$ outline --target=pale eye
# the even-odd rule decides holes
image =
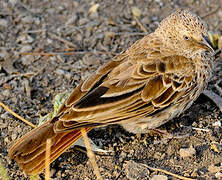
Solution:
[[[188,36],[184,36],[185,41],[186,40],[189,40],[189,37]]]

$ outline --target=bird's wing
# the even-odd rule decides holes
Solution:
[[[139,41],[131,48],[127,51],[122,53],[103,66],[89,78],[83,82],[75,89],[59,111],[58,115],[51,121],[55,121],[54,131],[59,132],[63,132],[83,127],[104,125],[109,124],[127,122],[131,122],[137,119],[145,117],[156,112],[161,112],[161,109],[165,109],[169,106],[177,103],[185,99],[191,90],[195,85],[193,81],[194,68],[191,60],[185,58],[180,56],[168,56],[164,57],[160,50],[157,43],[156,48],[152,48],[151,50],[144,49],[145,46],[143,41]],[[139,48],[141,44],[143,48]],[[150,47],[155,47],[155,43],[154,45]],[[147,52],[153,52],[148,54]],[[137,49],[132,48],[137,47]]]

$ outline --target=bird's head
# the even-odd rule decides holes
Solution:
[[[208,37],[207,30],[206,26],[205,25],[200,18],[187,10],[177,10],[177,11],[173,13],[162,21],[159,25],[159,26],[155,32],[162,40],[162,42],[167,49],[171,49],[178,55],[180,55],[185,56],[189,58],[207,51],[212,52],[214,51],[212,47],[212,45]]]

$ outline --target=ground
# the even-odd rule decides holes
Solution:
[[[142,38],[146,33],[143,27],[150,33],[154,30],[162,19],[178,8],[187,8],[201,16],[209,26],[209,30],[220,33],[222,28],[222,2],[218,0],[196,1],[192,0],[178,1],[146,0],[148,1],[132,0],[127,1],[121,0],[98,1],[82,0],[75,1],[71,0],[36,1],[20,0],[1,0],[0,5],[0,100],[14,111],[34,124],[38,124],[39,117],[48,114],[53,108],[52,101],[54,96],[60,92],[71,91],[82,80],[92,73],[102,64],[118,53],[125,49],[138,39]],[[168,139],[155,136],[136,135],[128,133],[118,126],[112,126],[96,129],[89,133],[90,138],[104,149],[114,151],[110,153],[96,153],[96,160],[101,174],[104,179],[145,179],[161,173],[166,178],[173,179],[173,177],[157,171],[150,170],[140,164],[163,169],[178,175],[200,179],[221,179],[222,161],[222,128],[220,124],[222,117],[222,113],[214,103],[202,94],[191,108],[173,121],[165,125],[163,129],[177,133],[182,131],[190,135],[179,139]],[[11,179],[23,179],[27,178],[14,162],[7,156],[9,148],[15,140],[33,128],[17,119],[0,107],[0,159]],[[51,164],[51,179],[96,179],[91,165],[85,153],[78,151],[74,148],[71,148]],[[213,77],[208,88],[218,94],[215,84],[222,76],[222,63],[218,63]],[[181,151],[187,148],[195,151],[189,151],[189,157],[182,157]],[[24,52],[41,52],[43,55],[24,55]],[[44,56],[43,52],[54,53],[54,56]],[[63,53],[70,50],[77,53],[65,54]],[[40,178],[45,177],[42,172]],[[193,129],[198,127],[200,130]]]

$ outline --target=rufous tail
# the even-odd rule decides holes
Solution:
[[[67,149],[73,144],[81,137],[81,133],[80,129],[74,130],[69,132],[55,133],[53,129],[53,123],[47,122],[34,129],[25,135],[21,138],[10,148],[9,152],[9,156],[11,159],[15,159],[21,169],[27,174],[37,174],[41,172],[45,167],[45,159],[46,143],[47,139],[51,139],[50,163],[54,161],[57,158]],[[91,127],[85,129],[87,132],[91,130],[93,128]]]

